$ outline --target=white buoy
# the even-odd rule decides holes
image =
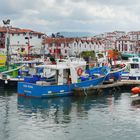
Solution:
[[[8,84],[8,82],[9,81],[5,80],[5,84]]]

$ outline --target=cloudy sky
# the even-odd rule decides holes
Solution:
[[[48,33],[63,31],[80,32],[78,31],[84,32],[101,33],[109,31],[120,30],[128,31],[135,30],[140,30],[140,0],[0,0],[0,14],[1,20],[0,24],[2,27],[2,19],[11,19],[11,25],[22,28],[27,28],[43,32]]]

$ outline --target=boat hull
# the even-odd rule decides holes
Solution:
[[[105,81],[109,81],[110,79],[114,79],[114,81],[121,80],[122,73],[124,70],[126,66],[126,64],[124,67],[118,70],[114,70],[109,73],[106,77]]]
[[[17,87],[18,82],[20,81],[20,82],[25,80],[23,79],[19,79],[17,78],[13,80],[11,79],[0,79],[0,87],[15,87],[13,88]]]
[[[136,95],[131,95],[131,101],[135,101],[139,100],[140,102],[140,95],[138,94],[134,94]]]
[[[130,74],[129,72],[127,73],[122,73],[121,79],[126,80],[140,80],[140,74]]]
[[[84,88],[98,85],[103,83],[103,82],[105,78],[105,76],[102,76],[102,77],[90,80],[84,81],[83,81],[80,83],[71,84],[61,85],[39,85],[31,83],[23,82],[18,82],[18,94],[21,96],[25,96],[41,98],[53,97],[70,96],[74,93],[73,92],[74,88],[81,87],[79,88]]]
[[[140,80],[140,75],[138,76],[129,76],[129,80]]]
[[[0,71],[0,86],[5,87],[7,87],[12,86],[17,87],[18,80],[19,81],[24,81],[24,78],[22,78],[18,75],[18,71],[24,67],[24,64],[22,65],[17,66],[19,65],[14,65],[8,66],[11,68],[7,69],[7,67],[2,67]]]

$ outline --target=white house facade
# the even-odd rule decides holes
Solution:
[[[124,52],[130,53],[134,53],[136,49],[136,42],[129,39],[131,38],[127,36],[124,36],[122,37],[117,40],[116,41],[116,49],[120,52],[126,53]]]
[[[7,43],[8,45],[10,54],[13,55],[11,54],[16,54],[18,52],[22,52],[24,50],[25,53],[27,54],[31,53],[29,54],[39,54],[40,52],[40,50],[42,46],[42,41],[44,34],[39,32],[34,31],[26,29],[12,28],[12,27],[7,30],[7,28],[5,27],[1,27],[0,29],[0,33],[1,37],[0,35],[1,41],[3,38],[3,42],[1,46],[0,47],[0,52],[2,53],[6,53],[7,49]],[[7,38],[9,39],[9,43],[7,42]]]
[[[102,41],[96,40],[88,40],[77,38],[46,38],[45,41],[44,45],[45,47],[45,52],[48,53],[49,53],[56,56],[56,57],[60,57],[60,55],[64,57],[69,56],[78,56],[81,52],[86,51],[103,52],[104,50],[104,45]]]

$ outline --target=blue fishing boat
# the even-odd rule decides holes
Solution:
[[[107,84],[109,80],[112,79],[115,81],[120,80],[121,80],[121,77],[123,72],[126,68],[126,65],[124,64],[121,64],[117,65],[115,67],[111,67],[110,70],[110,71],[106,77],[104,81],[105,84],[107,81]],[[88,72],[92,74],[92,71],[95,71],[95,68],[90,68],[92,69],[87,70],[91,72]]]
[[[95,86],[103,83],[104,80],[108,74],[110,69],[107,67],[106,66],[97,68],[91,72],[93,73],[88,74],[84,68],[87,66],[83,63],[76,63],[76,65],[73,63],[69,61],[65,61],[67,62],[60,62],[54,65],[40,65],[36,68],[43,67],[56,71],[55,80],[49,81],[50,82],[40,79],[42,78],[38,75],[30,77],[25,77],[25,78],[24,82],[18,82],[18,89],[17,91],[19,95],[24,96],[34,97],[43,98],[49,97],[66,96],[71,96],[74,88],[81,87],[85,88],[86,87]]]
[[[122,64],[119,64],[112,66],[110,72],[106,78],[106,80],[109,78],[114,79],[114,81],[121,80],[122,73],[126,68],[126,64],[120,63]]]

